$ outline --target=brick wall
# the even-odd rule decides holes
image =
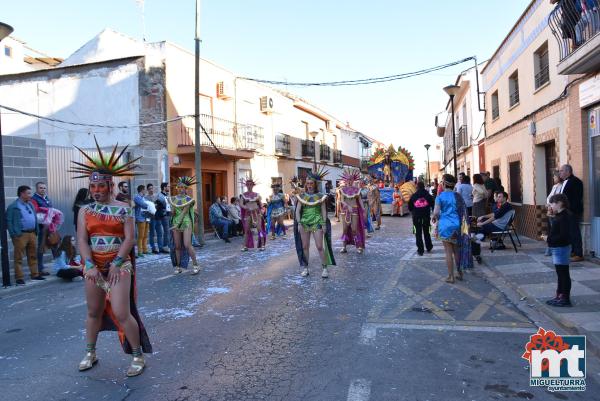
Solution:
[[[166,95],[165,71],[164,67],[153,67],[146,69],[140,67],[139,84],[140,108],[139,115],[141,125],[166,120]],[[167,124],[158,124],[151,126],[140,128],[140,146],[147,149],[167,149]]]

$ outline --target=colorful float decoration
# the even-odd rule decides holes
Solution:
[[[399,186],[402,196],[403,204],[399,206],[401,208],[400,215],[407,213],[407,203],[412,195],[416,192],[416,186],[413,181],[414,159],[411,153],[406,149],[401,146],[396,150],[391,144],[387,149],[383,147],[377,148],[369,161],[367,169],[369,175],[385,185],[380,190],[383,214],[389,214],[393,213],[392,206],[394,199],[393,193],[396,186]]]

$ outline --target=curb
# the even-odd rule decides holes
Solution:
[[[589,331],[578,326],[561,314],[556,312],[533,296],[524,290],[517,284],[504,274],[495,266],[488,265],[484,259],[483,265],[490,269],[497,277],[501,277],[513,290],[523,298],[526,298],[527,302],[534,305],[535,310],[543,314],[569,334],[580,335],[585,335],[587,340],[587,347],[596,357],[600,358],[600,336],[590,332]],[[483,274],[487,276],[485,270]]]

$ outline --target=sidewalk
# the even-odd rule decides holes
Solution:
[[[507,245],[507,249],[490,252],[488,243],[482,244],[482,253],[483,263],[474,268],[488,274],[501,276],[522,296],[521,301],[545,314],[565,329],[568,333],[586,335],[589,347],[596,353],[600,355],[600,265],[587,261],[570,264],[570,274],[572,281],[571,300],[574,307],[552,307],[545,304],[546,300],[553,298],[556,290],[557,280],[552,258],[544,255],[545,243],[527,238],[521,237],[522,245],[515,254],[513,247]]]

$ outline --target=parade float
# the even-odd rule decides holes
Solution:
[[[414,160],[412,154],[406,149],[400,146],[396,149],[391,145],[386,149],[382,147],[376,149],[374,153],[369,160],[367,170],[369,175],[375,179],[380,188],[382,208],[382,214],[392,214],[395,188],[399,188],[401,194],[400,198],[396,200],[401,211],[401,215],[408,213],[408,202],[410,198],[416,191],[416,186],[413,180]]]

